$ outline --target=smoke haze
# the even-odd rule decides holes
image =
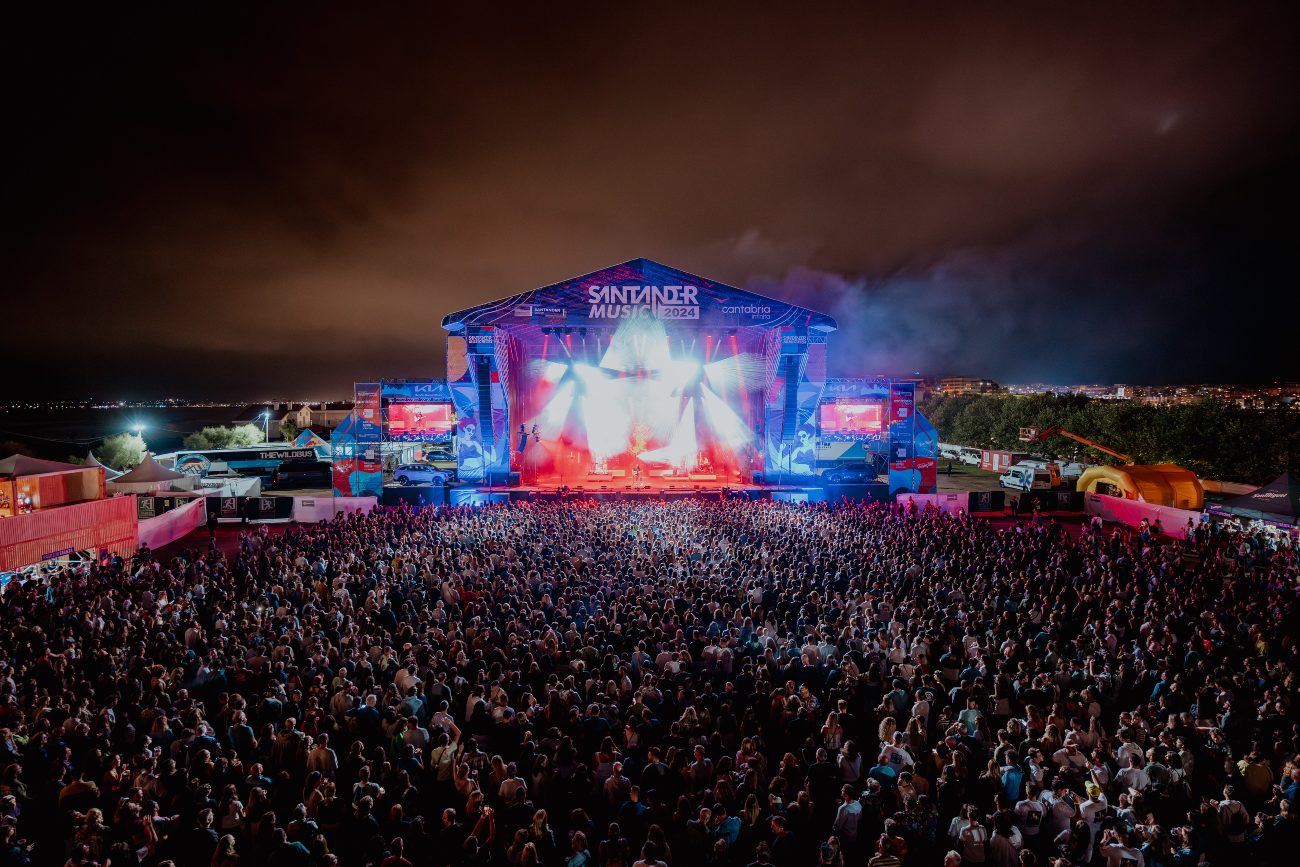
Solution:
[[[596,6],[374,10],[310,5],[25,10],[7,52],[12,157],[5,164],[6,397],[345,394],[352,380],[440,373],[443,314],[639,256],[834,312],[842,324],[831,354],[840,372],[970,373],[1004,379],[1171,381],[1300,377],[1294,344],[1265,336],[1300,316],[1294,284],[1297,11],[1293,5],[1055,7],[969,4],[804,11],[713,3],[689,8]]]

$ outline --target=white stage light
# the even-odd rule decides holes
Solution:
[[[714,436],[734,452],[752,442],[753,433],[739,415],[706,385],[700,389],[701,405],[704,417]]]
[[[695,400],[687,400],[683,404],[670,440],[666,445],[660,448],[643,452],[638,457],[645,462],[663,464],[682,470],[687,471],[694,467],[699,449],[695,421]]]

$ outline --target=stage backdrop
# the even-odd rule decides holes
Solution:
[[[831,317],[644,259],[638,259],[447,316],[443,323],[448,332],[448,379],[457,414],[457,442],[461,479],[476,480],[513,470],[536,484],[710,486],[747,482],[770,461],[793,467],[810,447],[815,466],[815,410],[825,372],[825,336],[836,328]]]

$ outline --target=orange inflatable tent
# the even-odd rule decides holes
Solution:
[[[1077,491],[1109,495],[1151,504],[1198,511],[1204,507],[1204,491],[1194,472],[1173,464],[1157,465],[1094,466],[1084,471],[1077,482]]]

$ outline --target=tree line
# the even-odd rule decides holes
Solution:
[[[921,403],[921,409],[938,431],[942,442],[965,446],[1041,452],[1092,463],[1121,463],[1117,459],[1057,434],[1039,443],[1027,444],[1018,440],[1020,428],[1058,426],[1132,457],[1137,464],[1177,463],[1204,478],[1263,485],[1287,469],[1300,471],[1300,412],[1284,408],[1253,410],[1215,399],[1206,399],[1187,404],[1159,406],[1128,400],[1094,400],[1081,395],[1038,395],[1022,396],[972,395],[947,396],[933,395]]]
[[[183,449],[203,451],[217,449],[250,447],[262,444],[265,440],[263,429],[251,423],[237,426],[208,426],[186,436],[183,441]],[[148,449],[145,440],[137,433],[121,433],[106,438],[93,449],[98,461],[110,467],[121,470],[133,468],[142,461]],[[84,457],[76,455],[68,457],[70,462],[81,463]]]

